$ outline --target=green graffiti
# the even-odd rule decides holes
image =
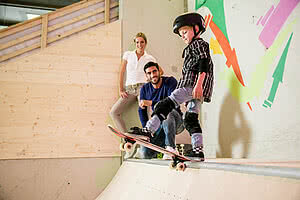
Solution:
[[[277,66],[273,74],[274,81],[273,82],[272,86],[268,99],[264,101],[263,107],[271,107],[272,104],[275,98],[276,93],[280,82],[282,83],[284,70],[287,56],[288,51],[293,34],[294,33],[292,33],[284,50],[281,56]]]
[[[279,53],[280,48],[287,39],[297,21],[295,20],[289,24],[285,29],[280,32],[273,44],[267,51],[265,55],[261,59],[260,63],[256,65],[254,72],[251,75],[251,79],[248,87],[243,87],[235,76],[235,75],[232,69],[226,69],[219,77],[226,82],[232,96],[236,98],[239,102],[243,103],[251,101],[255,97],[260,96],[261,91],[264,87],[264,84],[267,78],[268,73],[272,64]]]
[[[224,5],[223,0],[195,0],[195,10],[197,11],[200,7],[204,6],[208,8],[212,14],[214,20],[213,20],[223,33],[224,35],[227,39],[229,41],[227,30],[225,22],[225,18]]]

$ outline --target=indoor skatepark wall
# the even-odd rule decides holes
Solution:
[[[223,158],[280,159],[299,160],[300,156],[300,120],[299,116],[300,110],[300,95],[298,74],[300,74],[298,49],[300,48],[300,0],[272,0],[266,1],[254,0],[250,1],[238,0],[220,0],[216,1],[204,0],[189,0],[189,11],[195,11],[206,17],[207,30],[202,36],[210,45],[212,59],[215,67],[215,83],[212,102],[208,104],[203,104],[201,119],[203,127],[205,151],[207,156]]]
[[[1,113],[0,118],[0,199],[9,199],[13,200],[24,199],[38,200],[69,199],[93,199],[99,195],[117,171],[120,163],[119,138],[113,136],[105,126],[109,122],[109,108],[118,97],[117,90],[117,73],[119,69],[120,57],[120,20],[107,25],[97,27],[59,42],[43,50],[6,63],[0,66],[0,92],[1,100],[0,107]]]
[[[204,163],[188,164],[188,168],[183,172],[172,170],[168,168],[169,161],[135,161],[134,160],[124,162],[112,181],[96,200],[130,200],[135,199],[152,200],[156,200],[160,199],[165,200],[195,200],[204,199],[211,200],[215,199],[246,200],[300,200],[300,162],[290,163],[271,163],[242,160],[227,160],[219,161],[215,160],[207,161]]]
[[[0,140],[0,199],[8,199],[12,200],[23,199],[40,200],[67,199],[95,199],[110,181],[120,166],[119,138],[114,137],[106,128],[106,124],[111,122],[109,116],[109,110],[118,97],[118,75],[121,53],[121,22],[118,18],[118,2],[103,0],[86,0],[49,14],[48,39],[41,35],[41,24],[37,25],[44,16],[7,29],[1,30],[0,37]],[[109,23],[105,24],[104,9],[104,2],[111,2],[113,9]],[[26,54],[19,54],[27,50]],[[41,48],[41,42],[45,45]]]
[[[120,11],[124,13],[123,18],[123,36],[122,44],[125,51],[131,47],[132,35],[141,30],[146,32],[149,40],[147,51],[155,56],[164,68],[167,75],[171,74],[178,78],[181,74],[182,60],[181,55],[185,44],[172,31],[172,24],[175,17],[185,11],[182,6],[183,2],[188,2],[188,11],[194,11],[198,12],[208,19],[209,23],[203,37],[210,45],[211,53],[215,68],[215,84],[212,101],[208,104],[203,104],[200,118],[203,130],[206,155],[212,158],[261,158],[298,160],[300,156],[299,140],[300,120],[298,116],[300,112],[300,92],[298,88],[299,58],[297,50],[300,46],[300,20],[300,7],[299,0],[274,0],[266,1],[254,0],[250,1],[236,0],[190,0],[184,1],[180,0],[164,1],[132,0],[128,1],[121,1],[122,5]],[[235,62],[235,58],[240,69],[245,87],[240,83],[230,63]],[[137,119],[135,109],[128,116],[128,125],[136,125]],[[273,38],[273,48],[265,43],[269,38]],[[273,30],[272,27],[278,23],[282,26]],[[188,135],[184,142],[190,142]],[[154,10],[158,14],[153,14]]]
[[[99,11],[99,6],[97,2],[104,3],[104,0],[93,0],[80,4],[91,18],[86,23],[79,21],[84,27],[79,26],[80,31],[75,34],[76,27],[63,27],[62,33],[55,33],[59,36],[51,36],[52,32],[48,34],[48,40],[52,41],[51,37],[66,36],[62,39],[47,45],[46,47],[19,57],[13,57],[0,63],[1,100],[0,107],[1,112],[0,121],[1,142],[0,147],[0,159],[49,158],[84,157],[101,157],[120,156],[118,145],[119,141],[110,134],[106,127],[110,119],[109,110],[118,97],[118,75],[121,53],[121,20],[104,25],[103,13],[100,17],[94,11]],[[55,18],[60,20],[60,25],[70,25],[70,14],[75,18],[71,22],[78,19],[87,20],[78,16],[80,9],[71,5],[71,11],[75,12],[75,17],[64,9],[62,13],[58,10],[48,17],[66,14],[69,18],[64,18],[65,21],[61,22],[62,18]],[[5,36],[7,32],[11,32],[15,30],[23,33],[24,25],[26,30],[27,23],[18,26],[2,30],[0,36],[2,43],[14,35]],[[97,7],[89,8],[91,2],[96,3]],[[57,25],[50,21],[49,29]],[[11,41],[0,46],[12,45]],[[2,59],[9,55],[0,54]],[[71,38],[69,28],[74,34]],[[93,11],[86,11],[87,7]],[[82,14],[87,17],[86,13]]]

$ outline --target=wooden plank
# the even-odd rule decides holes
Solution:
[[[5,55],[0,57],[0,62],[1,62],[14,57],[22,54],[35,49],[40,47],[40,43],[36,44],[35,44],[31,46],[21,49],[12,53],[8,54]]]
[[[52,31],[63,27],[74,23],[82,20],[91,16],[95,15],[104,11],[104,8],[99,8],[93,11],[94,12],[89,12],[85,14],[75,17],[69,20],[65,21],[62,23],[57,24],[50,27],[49,28],[49,32],[51,32]]]
[[[73,12],[89,6],[98,3],[105,1],[103,0],[84,0],[77,3],[75,3],[69,6],[67,6],[52,12],[50,12],[46,15],[49,15],[49,21],[59,17]],[[5,37],[30,28],[34,26],[38,25],[42,23],[42,16],[39,17],[16,24],[17,25],[10,26],[4,29],[0,29],[0,39]]]
[[[95,21],[84,25],[80,27],[75,28],[69,31],[64,32],[63,34],[57,35],[51,38],[49,38],[48,42],[51,43],[56,41],[73,34],[77,32],[78,32],[82,31],[91,27],[99,24],[104,23],[104,19],[99,19]],[[114,13],[112,16],[113,19],[115,17],[118,16],[118,13]]]
[[[39,30],[37,31],[36,31],[28,35],[26,35],[22,37],[16,39],[8,42],[4,44],[0,45],[0,50],[2,50],[13,46],[23,42],[39,36],[41,35],[41,31]]]
[[[94,15],[104,12],[104,8],[99,8],[91,12],[89,12],[85,14],[81,15],[77,17],[75,17],[62,23],[57,24],[50,27],[48,28],[49,32],[53,31],[60,28],[71,24],[77,22]],[[120,4],[117,2],[113,2],[115,3],[112,3],[110,7],[111,9],[116,7]]]
[[[65,15],[79,10],[90,6],[95,4],[103,2],[105,0],[84,0],[66,7],[61,8],[54,12],[49,13],[49,21],[50,21],[57,18]]]
[[[38,53],[39,56],[34,59],[34,65],[26,60],[21,59],[17,64],[11,63],[10,65],[6,65],[5,69],[0,67],[0,71],[2,79],[10,70],[14,74],[18,70],[24,72],[32,72],[33,70],[37,72],[54,71],[62,72],[67,71],[67,72],[76,71],[83,71],[90,70],[94,72],[103,72],[101,73],[111,72],[118,73],[119,68],[107,67],[105,66],[119,66],[120,60],[111,58],[113,56],[107,56],[113,54],[115,50],[112,48],[106,48],[105,52],[102,51],[103,48],[99,48],[100,46],[96,43],[92,46],[89,41],[85,40],[82,42],[77,42],[78,45],[83,45],[84,41],[89,48],[86,48],[86,54],[79,57],[70,47],[66,47],[63,54],[59,51],[55,51],[55,48],[47,49],[47,54]],[[73,61],[73,65],[65,65],[64,60],[67,58]],[[46,66],[42,66],[46,59],[52,65]],[[95,46],[97,46],[100,51],[94,51]],[[15,78],[10,80],[19,81]],[[106,43],[102,43],[102,45],[106,46]],[[101,57],[101,59],[97,59],[97,57]],[[22,75],[19,72],[18,75]],[[82,52],[79,53],[82,54]]]
[[[61,35],[58,35],[46,41],[49,41],[49,43],[53,42],[68,36],[76,32],[78,32],[99,24],[103,23],[106,20],[101,19],[96,21],[95,21],[80,27],[67,32]],[[4,45],[0,46],[0,50],[13,46],[17,44],[41,35],[41,31],[37,31],[32,33],[29,35],[25,35],[27,36],[15,40],[8,43]],[[24,48],[15,52],[1,56],[0,61],[1,62],[14,57],[22,54],[32,50],[41,47],[39,46],[41,45],[37,44],[26,48]],[[116,12],[111,16],[112,19],[116,17],[118,17],[118,12],[114,11]],[[54,30],[60,27],[60,25],[58,25],[54,27],[55,29],[54,29],[50,27],[48,31],[50,31]],[[62,25],[70,24],[74,21],[71,20],[69,21],[61,24],[64,24]],[[117,4],[119,3],[115,3],[110,6],[113,8],[119,5]],[[96,11],[100,11],[102,9],[100,9]]]
[[[109,23],[110,15],[110,0],[105,0],[105,24],[108,24]]]
[[[104,22],[104,19],[100,19],[95,21],[84,25],[71,30],[67,31],[62,34],[57,35],[53,37],[49,38],[49,43],[51,43],[56,41],[73,34],[77,32],[79,32],[88,28]]]
[[[104,19],[100,19],[95,21],[84,25],[75,29],[73,29],[62,34],[54,36],[54,37],[47,39],[47,42],[50,43],[54,42],[68,36],[81,31],[89,28],[98,24],[100,24],[104,22]],[[1,56],[0,61],[1,62],[9,59],[14,57],[25,53],[32,50],[40,47],[40,44],[36,44],[19,50],[12,53]],[[39,34],[36,32],[33,33],[29,36],[27,37],[33,37],[34,35],[38,35],[41,33],[38,30]],[[114,18],[118,16],[118,13],[116,12],[113,14],[112,14],[111,18]],[[25,41],[24,38],[20,38],[21,41]]]
[[[43,17],[38,17],[24,22],[22,23],[17,24],[4,29],[0,29],[0,39],[5,37],[16,33],[33,27],[41,24],[42,18]]]
[[[91,16],[95,15],[104,11],[104,8],[99,8],[92,12],[90,12],[85,14],[74,18],[59,24],[53,25],[50,27],[48,27],[48,32],[55,30],[68,25],[74,23]],[[2,50],[11,47],[15,45],[23,42],[41,35],[41,31],[37,31],[27,35],[25,35],[25,36],[11,41],[4,44],[0,44],[0,50]],[[116,7],[120,4],[117,2],[115,2],[110,5],[111,9]],[[43,15],[42,18],[49,15]],[[32,24],[32,26],[34,25],[36,24]]]
[[[48,27],[48,15],[43,15],[42,20],[42,29],[41,33],[42,31],[41,42],[41,49],[42,49],[46,48],[47,44]]]
[[[46,48],[47,44],[47,40],[48,26],[48,15],[43,15],[42,20],[42,24],[41,39],[41,49],[42,49]]]

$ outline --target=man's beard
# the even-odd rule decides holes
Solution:
[[[151,83],[155,85],[157,85],[160,81],[161,77],[159,76],[158,75],[156,83],[155,81],[154,83],[152,78],[151,80]]]

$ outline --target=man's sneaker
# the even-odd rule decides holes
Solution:
[[[150,138],[152,137],[152,135],[151,131],[147,128],[132,127],[132,129],[131,127],[129,132],[128,130],[128,133],[137,135],[141,135],[146,136]]]
[[[204,161],[205,160],[203,150],[201,147],[198,147],[194,148],[186,152],[185,156],[190,158],[196,160]]]
[[[178,151],[170,146],[166,146],[166,150],[171,151],[169,152],[177,153],[178,155]],[[165,160],[171,160],[172,158],[170,155],[166,154],[164,154],[162,159]]]

